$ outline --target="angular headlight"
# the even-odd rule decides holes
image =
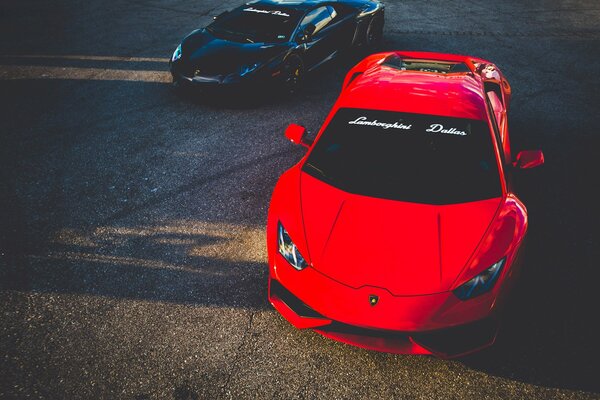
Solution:
[[[176,48],[176,49],[173,54],[171,59],[172,63],[181,58],[182,53],[181,44]]]
[[[301,270],[307,267],[308,265],[304,258],[300,253],[296,246],[292,241],[288,233],[283,227],[281,223],[278,223],[278,251],[288,262],[292,266],[297,270]]]
[[[253,64],[245,65],[241,67],[240,72],[240,76],[244,76],[252,72],[258,68],[259,64],[260,63],[255,63]]]
[[[485,293],[492,289],[499,276],[506,259],[505,257],[481,273],[459,287],[452,292],[460,299],[465,300],[470,299]]]

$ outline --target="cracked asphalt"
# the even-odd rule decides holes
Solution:
[[[512,83],[513,98],[510,116],[513,150],[543,148],[547,165],[518,177],[531,216],[526,269],[510,305],[496,346],[467,358],[447,361],[430,357],[393,355],[363,350],[328,340],[311,331],[295,330],[266,303],[267,271],[264,228],[270,194],[279,175],[301,158],[302,151],[285,140],[282,130],[293,121],[316,131],[336,98],[345,72],[361,57],[350,54],[316,72],[302,92],[290,99],[265,99],[252,103],[208,102],[200,96],[177,96],[168,85],[168,58],[185,33],[208,23],[212,16],[238,4],[232,1],[149,0],[92,2],[81,0],[4,0],[0,12],[0,398],[58,398],[189,399],[253,398],[558,399],[600,398],[598,306],[598,137],[600,94],[600,6],[596,0],[486,1],[451,2],[388,1],[383,49],[442,51],[476,55],[494,61]]]

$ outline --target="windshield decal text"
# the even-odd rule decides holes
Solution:
[[[280,16],[285,17],[290,17],[290,15],[284,12],[277,10],[271,10],[257,9],[252,7],[249,7],[242,10],[248,12],[253,12],[263,14],[268,14]]]
[[[431,124],[429,128],[425,132],[436,133],[450,134],[453,135],[465,136],[468,134],[464,131],[458,130],[454,127],[450,128],[446,128],[441,124]]]
[[[357,125],[363,125],[374,126],[379,127],[385,129],[391,129],[389,128],[397,129],[408,130],[412,129],[412,124],[407,125],[400,122],[389,123],[387,122],[380,122],[377,120],[369,121],[366,117],[362,116],[352,121],[349,121],[348,124]]]

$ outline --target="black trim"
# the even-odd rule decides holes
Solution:
[[[436,354],[450,356],[457,356],[483,347],[489,344],[495,337],[497,330],[497,321],[491,317],[486,319],[460,326],[419,333],[384,330],[380,330],[363,328],[334,321],[329,325],[317,328],[326,332],[355,335],[365,337],[372,337],[385,339],[406,340],[412,339],[420,345]]]
[[[460,326],[435,331],[411,335],[414,341],[428,349],[448,355],[459,355],[485,346],[493,340],[497,332],[498,325],[496,320],[492,318],[489,318]]]
[[[328,332],[345,334],[349,334],[366,337],[371,337],[391,339],[403,339],[408,340],[409,335],[405,333],[397,331],[372,329],[360,327],[343,323],[334,320],[331,324],[324,327],[319,327],[318,329]]]
[[[363,74],[363,72],[361,71],[359,72],[357,72],[353,73],[348,82],[346,86],[347,87],[359,76]]]
[[[302,317],[313,318],[319,318],[324,319],[324,317],[305,304],[287,289],[276,280],[272,278],[270,286],[270,295],[278,298],[286,304],[293,311],[297,314]]]

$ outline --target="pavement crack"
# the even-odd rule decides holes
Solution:
[[[248,336],[250,335],[253,327],[253,321],[256,311],[250,311],[250,315],[239,345],[237,348],[233,359],[232,366],[222,387],[222,388],[227,396],[227,389],[229,386],[232,377],[238,370],[238,362],[240,359],[242,352],[242,350],[246,344]]]

